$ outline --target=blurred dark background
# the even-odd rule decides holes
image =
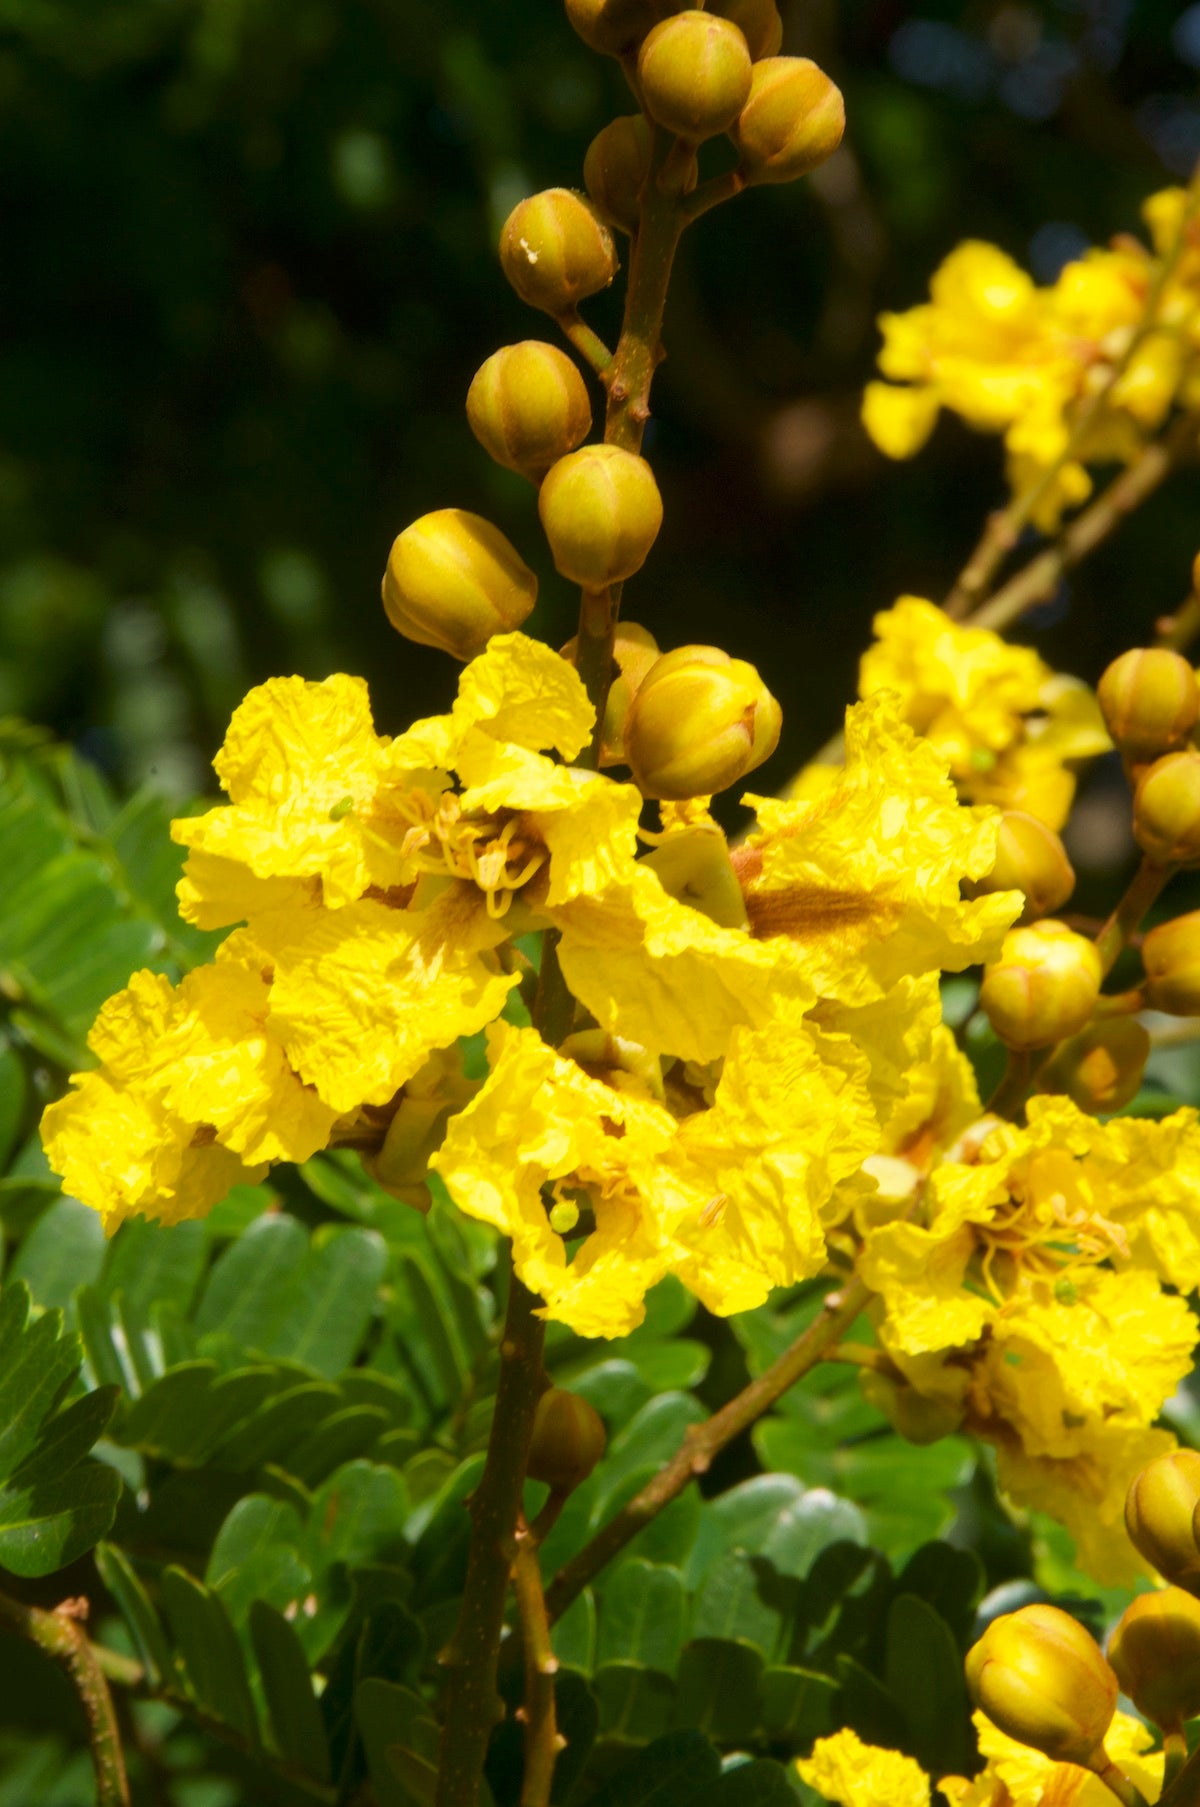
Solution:
[[[492,253],[500,222],[515,199],[547,184],[577,185],[589,137],[629,100],[617,71],[578,43],[555,0],[0,0],[0,710],[49,724],[124,783],[149,778],[174,798],[209,787],[208,761],[245,686],[276,672],[348,669],[369,676],[383,730],[447,703],[456,677],[446,660],[397,640],[383,619],[377,586],[392,536],[423,509],[455,503],[491,515],[543,577],[533,628],[558,642],[571,632],[574,599],[545,556],[531,487],[493,467],[470,435],[461,406],[473,369],[502,341],[555,333],[508,292]],[[1047,280],[1087,243],[1136,226],[1142,197],[1189,172],[1200,150],[1200,8],[1166,0],[1005,0],[909,5],[899,0],[784,0],[787,52],[813,55],[846,90],[848,146],[809,182],[752,193],[706,218],[686,239],[668,313],[668,348],[649,445],[668,504],[663,536],[626,604],[665,644],[712,639],[761,664],[785,706],[785,743],[762,782],[779,781],[836,726],[873,613],[904,590],[940,596],[1002,489],[1000,447],[947,420],[915,464],[885,465],[857,427],[858,396],[876,353],[875,313],[921,299],[937,261],[964,235],[993,238]],[[1050,658],[1088,677],[1182,598],[1200,535],[1200,473],[1181,476],[1027,630]],[[612,295],[589,310],[602,331],[616,324]]]

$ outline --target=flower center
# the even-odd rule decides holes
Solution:
[[[435,799],[419,789],[405,797],[405,813],[411,824],[403,837],[402,852],[420,871],[472,883],[484,893],[489,915],[499,919],[506,913],[516,892],[525,886],[545,863],[548,855],[544,846],[530,833],[527,821],[519,812],[464,814],[458,794],[447,792]]]

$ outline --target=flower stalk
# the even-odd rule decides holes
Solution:
[[[77,1694],[85,1716],[96,1784],[97,1807],[129,1807],[130,1796],[121,1741],[112,1697],[95,1650],[81,1625],[87,1611],[87,1601],[67,1600],[51,1611],[18,1602],[0,1593],[0,1623],[38,1647],[44,1654],[64,1669]]]

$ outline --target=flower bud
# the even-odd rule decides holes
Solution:
[[[825,161],[841,143],[845,124],[844,101],[840,91],[816,64],[807,58],[770,57],[754,65],[750,94],[730,134],[741,155],[741,172],[749,183],[783,183],[803,176]]]
[[[927,1446],[957,1432],[961,1428],[965,1415],[965,1405],[950,1398],[926,1396],[902,1379],[895,1379],[887,1374],[863,1368],[858,1379],[864,1397],[886,1417],[895,1431],[908,1442],[917,1446]]]
[[[684,646],[661,657],[642,682],[625,721],[625,753],[636,783],[647,797],[678,801],[723,791],[763,763],[777,747],[781,725],[781,710],[754,667],[711,646]]]
[[[538,482],[553,463],[580,444],[592,426],[592,410],[583,378],[570,358],[557,347],[534,339],[501,348],[483,363],[472,382],[467,397],[467,419],[478,441],[496,462]]]
[[[1200,1499],[1200,1453],[1178,1448],[1154,1459],[1136,1476],[1129,1489],[1125,1504],[1125,1523],[1129,1538],[1140,1553],[1166,1580],[1193,1589],[1200,1585],[1200,1548],[1195,1537],[1194,1518]]]
[[[1112,662],[1101,677],[1096,694],[1108,729],[1117,748],[1134,764],[1144,763],[1183,746],[1200,716],[1200,686],[1187,659],[1167,648],[1131,649]]]
[[[1126,1609],[1109,1640],[1108,1656],[1122,1689],[1144,1716],[1166,1730],[1178,1730],[1184,1721],[1200,1713],[1200,1602],[1176,1586],[1137,1596]]]
[[[646,674],[661,655],[656,641],[647,629],[632,621],[618,620],[614,635],[613,658],[616,669],[608,690],[599,753],[599,765],[606,767],[624,763],[624,724],[632,699]],[[577,661],[577,636],[562,648],[562,656],[574,665]]]
[[[640,214],[640,197],[650,163],[650,130],[644,115],[620,116],[601,129],[589,146],[584,159],[584,180],[587,191],[600,214],[609,224],[631,235],[636,230]]]
[[[602,54],[619,57],[632,51],[661,17],[664,9],[661,0],[566,0],[566,16],[576,32],[589,47]]]
[[[382,587],[383,602],[391,624],[409,640],[439,648],[466,662],[480,652],[493,634],[517,629],[531,612],[537,597],[537,579],[504,535],[487,520],[461,509],[447,508],[424,515],[403,531],[393,543]]]
[[[506,220],[500,239],[500,261],[513,290],[529,305],[556,316],[572,311],[580,301],[610,285],[618,267],[612,235],[587,198],[564,188],[551,188],[518,203]]]
[[[776,0],[716,0],[706,9],[713,15],[728,19],[742,32],[753,61],[777,55],[783,40],[783,23]]]
[[[1065,1043],[1041,1072],[1038,1082],[1039,1089],[1050,1093],[1067,1095],[1085,1113],[1095,1115],[1115,1113],[1133,1100],[1140,1088],[1151,1045],[1149,1034],[1142,1025],[1131,1017],[1117,1017],[1095,1022]]]
[[[1049,1046],[1080,1031],[1090,1021],[1098,998],[1102,975],[1100,958],[1094,943],[1052,918],[1010,931],[1004,938],[999,960],[985,969],[979,1002],[997,1035],[1011,1048],[1023,1053]]]
[[[1135,790],[1133,804],[1133,830],[1136,841],[1149,858],[1158,865],[1188,865],[1200,862],[1200,751],[1190,749],[1161,757],[1142,772]]]
[[[1200,1016],[1200,911],[1194,911],[1157,926],[1146,934],[1141,949],[1146,976],[1145,994],[1148,1004],[1154,1009],[1184,1017]]]
[[[587,445],[559,460],[545,477],[539,495],[539,514],[559,573],[591,591],[625,580],[641,568],[658,534],[663,514],[661,498],[651,469],[643,458],[612,445]]]
[[[977,1705],[1005,1735],[1058,1761],[1087,1766],[1100,1750],[1114,1714],[1119,1689],[1117,1678],[1092,1637],[1077,1621],[1055,1606],[1037,1603],[996,1618],[966,1656],[965,1670],[968,1687]]]
[[[568,1492],[587,1478],[603,1455],[606,1444],[605,1426],[596,1410],[583,1398],[564,1389],[551,1386],[539,1399],[536,1410],[527,1472],[530,1478],[544,1482],[557,1492]]]
[[[656,26],[643,43],[638,60],[638,76],[646,111],[658,124],[693,144],[727,131],[744,107],[751,88],[751,58],[744,36],[730,21],[699,10],[686,10]]]
[[[963,888],[973,897],[1016,889],[1024,894],[1027,903],[1019,921],[1026,924],[1062,908],[1075,887],[1075,875],[1060,837],[1037,818],[1020,810],[1006,810],[1001,814],[995,863],[987,877]]]

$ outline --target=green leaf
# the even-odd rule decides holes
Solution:
[[[965,1648],[971,1637],[976,1609],[987,1584],[983,1564],[975,1550],[960,1548],[939,1542],[931,1542],[918,1549],[897,1578],[897,1588],[902,1592],[919,1596],[946,1622],[961,1648]]]
[[[338,1561],[352,1567],[398,1560],[408,1553],[402,1530],[409,1511],[408,1493],[403,1478],[393,1469],[359,1460],[337,1468],[314,1496],[306,1539],[301,1548],[316,1574]]]
[[[172,1665],[169,1647],[158,1615],[129,1560],[117,1546],[102,1542],[96,1545],[95,1559],[101,1579],[119,1608],[150,1686],[156,1689],[172,1676]]]
[[[358,1686],[353,1709],[365,1751],[371,1781],[381,1807],[428,1807],[422,1784],[432,1768],[435,1776],[439,1731],[423,1699],[412,1690],[370,1678]]]
[[[96,1211],[72,1198],[64,1197],[50,1207],[39,1219],[20,1246],[9,1270],[9,1284],[19,1280],[26,1282],[34,1303],[42,1307],[67,1307],[76,1289],[97,1279],[105,1258],[106,1244],[102,1220]]]
[[[240,1421],[219,1441],[210,1458],[215,1465],[235,1472],[272,1462],[285,1462],[290,1451],[312,1434],[314,1427],[340,1406],[340,1395],[335,1387],[325,1382],[313,1382],[287,1388],[270,1399],[259,1409]]]
[[[675,1686],[670,1678],[632,1662],[612,1662],[596,1669],[591,1685],[598,1706],[600,1729],[605,1738],[627,1743],[646,1743],[664,1732],[672,1719],[675,1700]]]
[[[180,1567],[165,1568],[162,1577],[163,1600],[174,1642],[182,1660],[189,1691],[206,1712],[252,1741],[257,1739],[256,1715],[239,1642],[227,1612],[213,1593]]]
[[[594,1694],[582,1677],[567,1670],[559,1673],[555,1679],[556,1720],[559,1732],[567,1742],[556,1763],[551,1800],[555,1804],[567,1802],[584,1772],[599,1729],[599,1710]]]
[[[63,1408],[44,1423],[34,1448],[11,1476],[11,1485],[33,1490],[42,1484],[64,1476],[88,1455],[109,1424],[115,1411],[119,1395],[117,1388],[105,1387],[85,1395]]]
[[[0,1041],[0,1169],[5,1168],[20,1138],[26,1109],[28,1086],[24,1063],[8,1041]]]
[[[588,1800],[587,1807],[706,1807],[720,1776],[720,1758],[707,1740],[696,1730],[683,1730],[660,1737]]]
[[[179,1442],[190,1437],[196,1414],[209,1394],[217,1371],[216,1364],[208,1360],[196,1360],[174,1367],[153,1384],[128,1408],[120,1428],[120,1441],[127,1446],[138,1448],[149,1454],[168,1459],[178,1455]]]
[[[751,1737],[759,1719],[759,1688],[764,1666],[761,1652],[742,1643],[714,1637],[702,1637],[690,1643],[683,1652],[679,1666],[677,1722],[695,1727],[720,1743],[736,1743]]]
[[[887,1622],[885,1676],[887,1689],[903,1715],[908,1736],[905,1745],[927,1771],[935,1775],[969,1773],[974,1747],[961,1655],[947,1624],[926,1601],[911,1594],[899,1594],[892,1603]]]
[[[584,1589],[552,1627],[552,1646],[561,1666],[590,1674],[595,1665],[597,1638],[597,1615],[595,1597],[591,1589]]]
[[[762,1597],[764,1584],[769,1578],[769,1571],[760,1559],[751,1558],[741,1551],[733,1551],[721,1558],[709,1571],[695,1601],[692,1636],[699,1640],[740,1640],[768,1656],[773,1653],[779,1640],[782,1620],[779,1606]]]
[[[205,1584],[220,1598],[236,1629],[247,1623],[253,1601],[262,1600],[282,1610],[291,1607],[294,1612],[308,1593],[311,1574],[299,1553],[305,1530],[293,1505],[262,1494],[249,1494],[239,1501],[225,1519],[214,1542],[205,1573]]]
[[[806,1750],[817,1737],[826,1735],[834,1729],[837,1683],[829,1677],[799,1667],[778,1666],[767,1668],[763,1673],[760,1686],[761,1724],[771,1739]]]
[[[63,1335],[61,1312],[52,1309],[28,1325],[29,1293],[20,1281],[6,1285],[0,1299],[0,1480],[10,1476],[36,1444],[42,1423],[58,1402],[78,1371],[81,1352],[76,1338]]]
[[[381,1433],[388,1429],[388,1418],[382,1410],[376,1407],[360,1406],[333,1412],[288,1453],[285,1462],[287,1469],[308,1486],[315,1486],[342,1465],[367,1455],[373,1448]]]
[[[377,1292],[387,1267],[387,1246],[375,1231],[358,1228],[340,1228],[310,1248],[293,1274],[274,1329],[256,1344],[267,1353],[301,1363],[331,1378],[352,1363],[374,1311]]]
[[[250,1608],[249,1627],[264,1694],[272,1739],[280,1755],[320,1782],[330,1781],[330,1756],[324,1722],[313,1688],[307,1657],[286,1617],[264,1601],[258,1599]]]
[[[796,1807],[797,1797],[787,1773],[780,1764],[770,1759],[756,1759],[736,1766],[723,1774],[712,1798],[712,1807]]]
[[[675,1392],[664,1394],[648,1402],[613,1441],[600,1471],[601,1502],[608,1500],[628,1476],[643,1468],[657,1469],[674,1453],[687,1429],[708,1416],[698,1402],[686,1393]]]
[[[100,1290],[109,1295],[120,1293],[132,1307],[148,1313],[154,1305],[167,1301],[186,1311],[191,1304],[205,1268],[208,1239],[204,1222],[194,1220],[168,1225],[133,1219],[123,1224],[109,1244],[107,1261],[100,1279]]]
[[[308,1238],[302,1226],[293,1217],[270,1213],[255,1220],[215,1263],[195,1316],[196,1329],[202,1334],[221,1333],[239,1346],[265,1351],[287,1312],[297,1277],[309,1253]]]
[[[629,1661],[666,1674],[674,1674],[685,1637],[687,1602],[682,1576],[677,1569],[653,1564],[636,1558],[623,1562],[603,1586],[596,1662],[600,1665],[616,1661]]]
[[[0,1565],[18,1575],[31,1578],[49,1574],[82,1556],[112,1525],[123,1483],[116,1470],[89,1460],[62,1477],[26,1489],[12,1482],[0,1491]]]
[[[884,1685],[851,1655],[838,1655],[836,1666],[840,1685],[840,1700],[845,1722],[868,1744],[878,1744],[892,1748],[903,1748],[906,1742],[907,1729],[903,1713]]]

